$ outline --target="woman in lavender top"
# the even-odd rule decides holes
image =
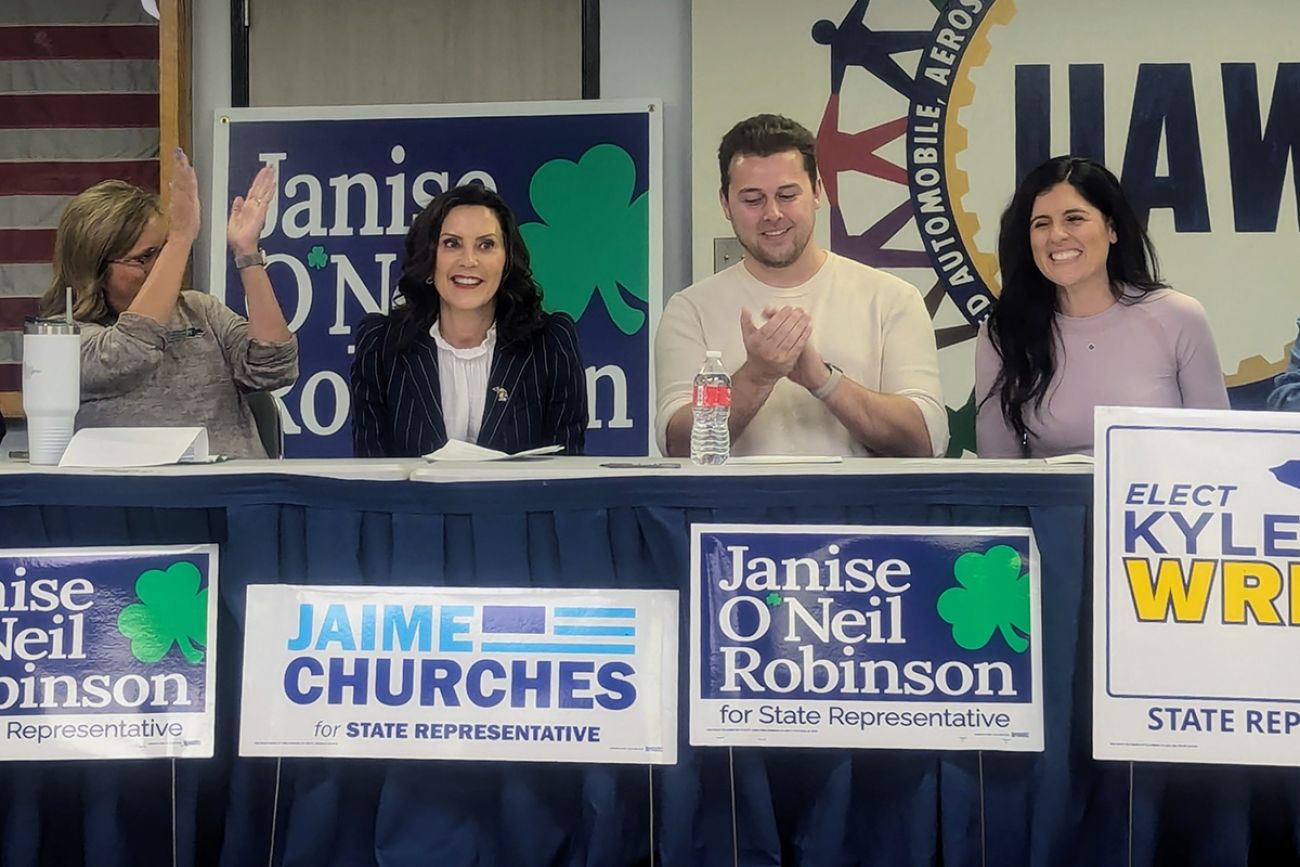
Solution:
[[[979,333],[976,352],[977,450],[981,457],[1040,457],[1093,451],[1093,410],[1097,405],[1228,408],[1228,401],[1219,359],[1204,310],[1196,300],[1170,288],[1159,279],[1153,245],[1114,175],[1096,161],[1070,156],[1054,158],[1026,175],[1001,219],[999,247],[1003,291]]]

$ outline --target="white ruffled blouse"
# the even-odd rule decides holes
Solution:
[[[445,341],[440,332],[439,323],[435,322],[430,332],[437,347],[442,410],[448,438],[475,443],[480,430],[486,402],[487,384],[497,336],[495,323],[490,327],[483,342],[475,347],[457,348]]]

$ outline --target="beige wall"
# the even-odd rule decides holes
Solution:
[[[843,1],[814,0],[792,3],[779,0],[753,0],[744,4],[744,14],[737,14],[736,4],[722,0],[698,0],[692,9],[692,115],[693,263],[695,280],[713,272],[713,239],[733,236],[718,202],[719,172],[716,153],[722,135],[739,120],[760,113],[781,113],[816,131],[826,91],[825,49],[806,37],[813,22],[828,15],[842,15]],[[818,225],[818,238],[825,245],[828,235],[824,223]]]
[[[324,3],[319,0],[250,0],[250,104],[255,106],[402,103],[442,103],[581,98],[581,0],[369,0],[363,3]]]

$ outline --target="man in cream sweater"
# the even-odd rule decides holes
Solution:
[[[661,450],[674,457],[690,454],[692,380],[708,350],[720,350],[733,382],[730,424],[733,454],[941,456],[948,439],[946,407],[941,397],[936,346],[931,321],[917,289],[898,278],[819,248],[812,234],[821,198],[812,133],[780,115],[759,115],[736,124],[723,138],[719,151],[722,207],[746,253],[742,261],[677,293],[669,301],[660,320],[655,347],[657,394],[656,432]]]

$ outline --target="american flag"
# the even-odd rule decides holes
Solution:
[[[555,607],[550,609],[548,619],[548,605],[485,605],[481,611],[482,652],[490,654],[544,653],[549,654],[572,653],[618,655],[635,653],[636,620],[637,610],[633,608],[593,607],[589,608]]]
[[[157,22],[145,12],[139,0],[1,0],[0,5],[0,411],[9,417],[21,415],[21,335],[24,316],[34,313],[38,297],[49,287],[56,224],[69,198],[102,179],[119,178],[156,191],[159,184],[159,34]]]

